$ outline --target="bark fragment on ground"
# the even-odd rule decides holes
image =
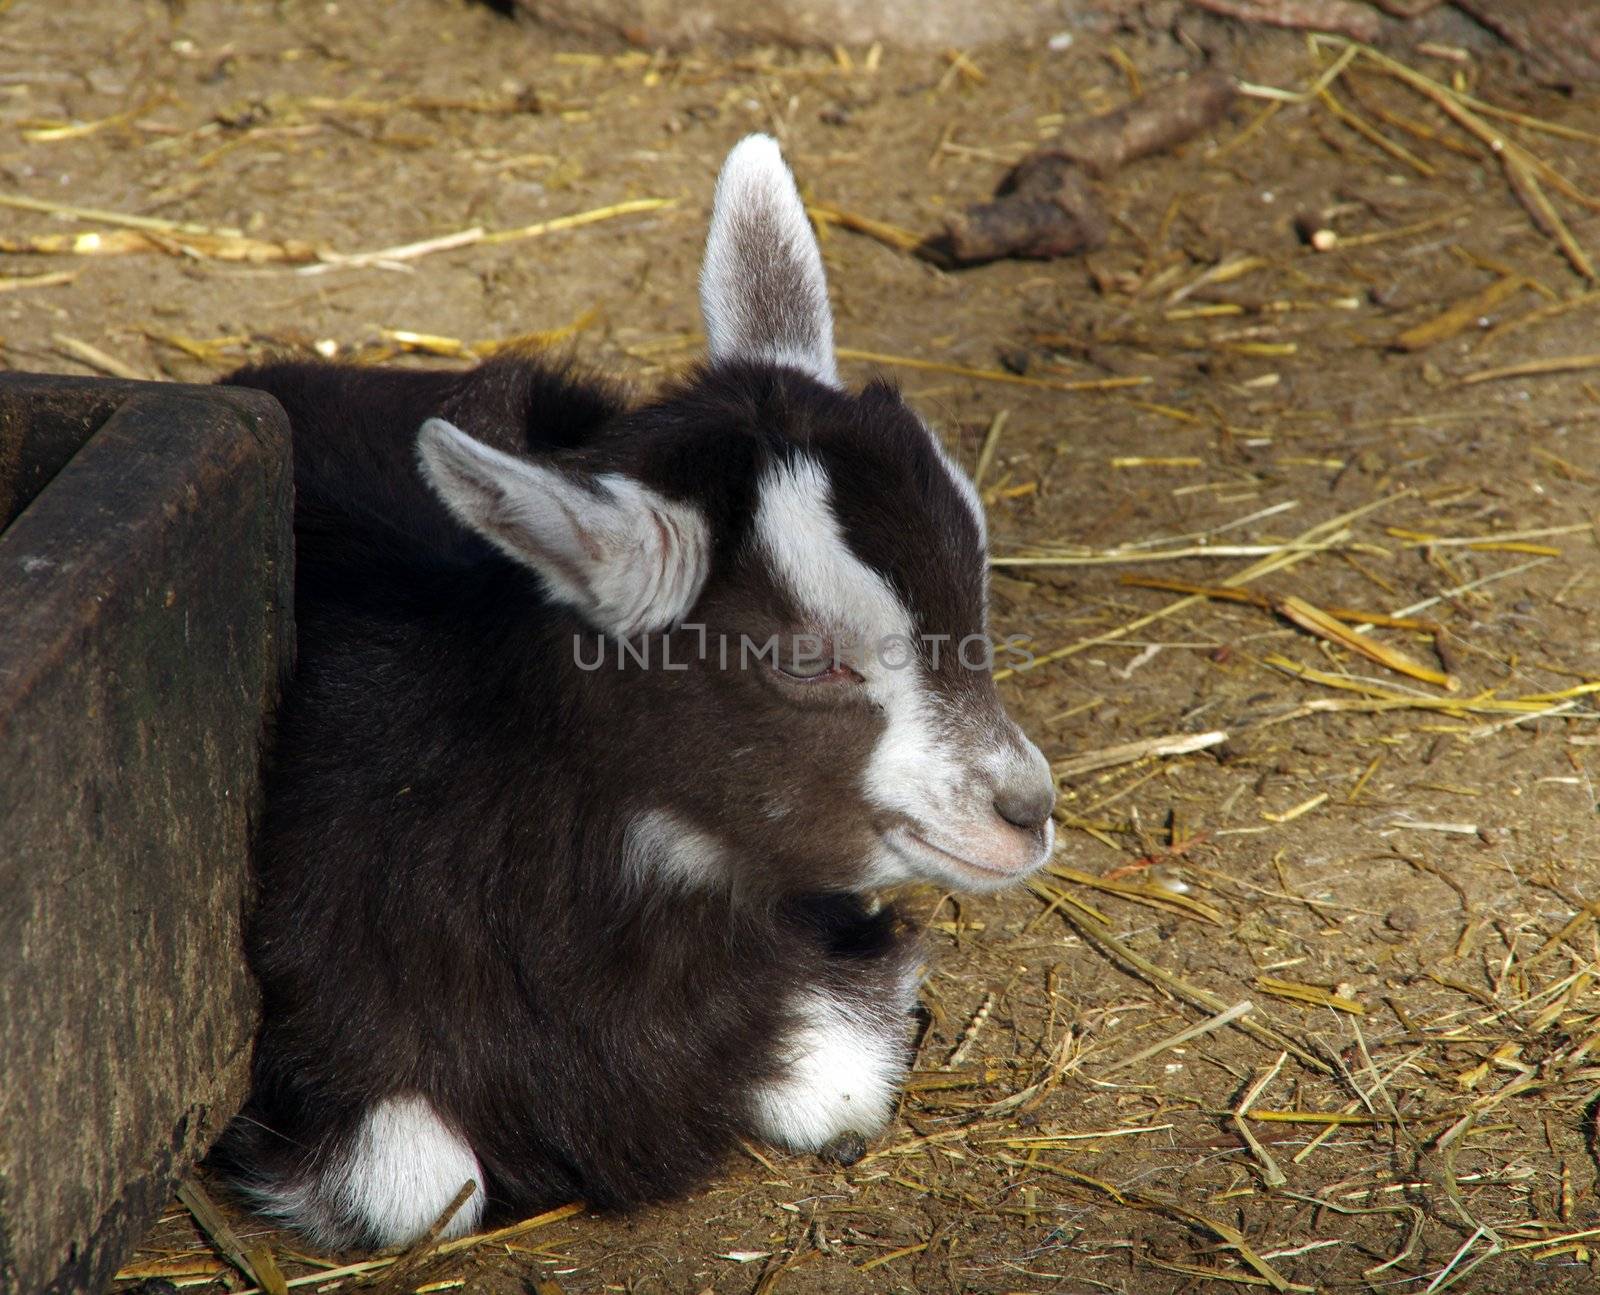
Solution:
[[[1224,117],[1236,94],[1232,76],[1213,70],[1160,87],[1121,108],[1067,128],[1058,144],[1032,153],[1008,174],[993,199],[945,216],[945,234],[936,249],[957,264],[976,264],[1001,258],[1050,259],[1095,249],[1105,241],[1108,221],[1084,173],[1104,179],[1131,161],[1168,150],[1208,129]]]
[[[1232,76],[1214,69],[1160,87],[1117,110],[1068,127],[1055,149],[1098,178],[1106,177],[1132,161],[1167,150],[1196,136],[1222,119],[1237,94]]]
[[[1455,5],[1510,44],[1528,59],[1530,71],[1546,84],[1567,86],[1600,80],[1600,7],[1591,0],[1534,0],[1530,3],[1508,4],[1503,0],[1455,0]]]
[[[1281,27],[1339,33],[1367,43],[1377,40],[1382,30],[1381,18],[1370,6],[1350,0],[1190,0],[1195,6],[1226,17]]]
[[[1068,159],[1054,152],[1032,155],[1010,174],[994,200],[972,205],[944,219],[949,255],[960,264],[974,264],[1010,256],[1029,259],[1049,259],[1095,249],[1104,243],[1108,221],[1082,172]]]

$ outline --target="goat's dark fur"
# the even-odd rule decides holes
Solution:
[[[483,1163],[491,1217],[576,1198],[614,1207],[676,1194],[706,1175],[740,1128],[743,1096],[769,1072],[790,991],[820,984],[872,1003],[891,1003],[916,950],[896,913],[829,890],[831,878],[785,872],[784,844],[774,840],[770,874],[723,892],[694,892],[642,882],[619,867],[625,808],[660,787],[699,781],[697,745],[738,740],[737,732],[680,732],[667,749],[635,750],[636,721],[700,681],[654,672],[578,671],[571,660],[578,619],[541,597],[534,577],[459,525],[418,478],[411,441],[423,417],[441,412],[502,448],[565,452],[597,466],[621,457],[663,489],[688,490],[723,515],[728,566],[759,464],[846,399],[799,377],[739,368],[708,374],[666,402],[629,418],[610,389],[524,360],[497,360],[465,375],[285,364],[241,371],[227,381],[269,391],[287,408],[294,431],[299,662],[281,715],[260,849],[260,905],[251,926],[250,957],[266,994],[252,1100],[223,1151],[258,1181],[296,1180],[343,1144],[366,1104],[397,1091],[419,1092],[457,1123]],[[922,436],[887,390],[865,402],[891,426],[853,428],[881,446],[877,474],[914,470],[881,451]],[[841,757],[863,740],[842,724]]]
[[[329,1245],[404,1243],[423,1233],[467,1177],[480,1184],[451,1226],[458,1229],[574,1198],[613,1208],[679,1193],[704,1176],[741,1132],[809,1151],[886,1124],[903,1078],[919,948],[897,911],[861,897],[907,878],[987,890],[1036,869],[1050,853],[1053,786],[1045,759],[1004,714],[990,671],[954,647],[987,637],[984,520],[976,491],[893,389],[878,382],[853,395],[838,382],[821,257],[775,141],[751,136],[733,150],[719,180],[701,285],[712,362],[657,401],[635,409],[607,385],[522,357],[453,374],[287,363],[241,371],[229,381],[271,392],[287,409],[294,434],[299,661],[276,731],[248,949],[266,1000],[251,1099],[220,1155],[262,1206]],[[796,653],[746,666],[742,648],[802,636],[828,640],[832,658],[814,668]],[[653,669],[609,657],[624,646],[656,653]]]

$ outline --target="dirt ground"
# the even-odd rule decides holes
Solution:
[[[915,890],[906,901],[929,925],[928,1027],[899,1120],[862,1162],[846,1170],[753,1147],[694,1198],[618,1220],[581,1212],[422,1263],[389,1288],[665,1292],[1177,1292],[1233,1286],[1414,1292],[1595,1290],[1600,1218],[1593,1126],[1599,1087],[1600,620],[1600,296],[1576,266],[1600,247],[1598,209],[1561,191],[1600,172],[1600,94],[1538,90],[1490,48],[1442,33],[1443,45],[1399,55],[1458,107],[1480,101],[1536,120],[1477,115],[1549,165],[1538,184],[1563,224],[1529,216],[1539,198],[1428,93],[1365,54],[1339,68],[1334,100],[1244,97],[1221,127],[1179,151],[1131,165],[1098,187],[1114,218],[1109,245],[1088,257],[945,271],[882,241],[828,224],[824,246],[851,381],[886,368],[973,467],[982,453],[996,557],[996,631],[1029,635],[1041,663],[1002,682],[1015,712],[1063,773],[1058,866],[1039,889],[974,900]],[[468,347],[536,332],[644,388],[696,356],[695,270],[715,168],[728,145],[753,128],[778,133],[811,201],[925,234],[948,207],[986,197],[1010,163],[1075,119],[1212,60],[1252,85],[1301,92],[1334,66],[1340,46],[1221,24],[1085,26],[1048,51],[972,50],[961,60],[863,51],[662,57],[576,45],[457,0],[130,4],[0,4],[0,194],[196,225],[121,255],[0,255],[0,365],[208,381],[247,358],[287,349],[448,365]],[[345,255],[599,211],[592,223],[410,256],[302,265],[221,260],[236,233],[275,247],[294,239]],[[203,1288],[223,1267],[176,1204],[128,1269]],[[1290,595],[1323,610],[1401,616],[1358,637],[1450,678],[1453,689],[1309,629]],[[0,206],[0,240],[115,232],[125,226]],[[293,1242],[234,1210],[236,1227],[310,1287],[335,1282]],[[1227,735],[1188,755],[1117,754],[1119,743],[1203,731]],[[1398,337],[1464,301],[1461,329],[1405,350]],[[1127,577],[1206,586],[1205,595],[1124,583]]]

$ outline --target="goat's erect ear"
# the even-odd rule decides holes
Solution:
[[[774,138],[753,133],[730,151],[718,179],[700,282],[701,303],[711,359],[761,361],[794,366],[831,385],[838,385],[831,312],[820,253],[795,183]]]
[[[709,568],[710,544],[706,520],[694,506],[674,501],[619,473],[583,477],[505,454],[472,438],[441,418],[424,422],[417,438],[422,474],[459,521],[540,576],[554,598],[576,609],[591,625],[605,633],[625,638],[670,626],[688,612],[698,598]]]

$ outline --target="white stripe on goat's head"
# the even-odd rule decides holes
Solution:
[[[800,454],[770,469],[761,480],[752,541],[789,603],[797,642],[820,644],[792,684],[807,690],[836,690],[839,703],[864,702],[874,719],[875,740],[858,774],[861,808],[877,832],[868,875],[879,884],[919,877],[965,888],[1000,885],[1041,864],[1050,847],[1053,786],[1043,757],[1004,713],[991,679],[992,657],[986,614],[986,563],[979,520],[924,428],[908,416],[870,456],[859,445],[815,439],[811,454]],[[850,489],[846,482],[872,482],[870,490]],[[793,668],[780,661],[778,675],[793,675]]]
[[[630,874],[686,885],[727,881],[782,890],[857,889],[917,878],[965,888],[991,889],[1039,867],[1051,849],[1053,785],[1046,761],[1005,714],[992,680],[983,510],[971,483],[893,388],[876,381],[854,395],[838,384],[823,264],[796,188],[773,140],[752,135],[731,151],[718,182],[700,287],[711,363],[665,399],[603,427],[581,445],[534,462],[492,449],[437,419],[424,426],[419,445],[424,472],[456,517],[509,557],[539,574],[549,597],[605,637],[660,643],[653,668],[616,669],[620,656],[584,682],[618,728],[619,794],[631,805]]]

